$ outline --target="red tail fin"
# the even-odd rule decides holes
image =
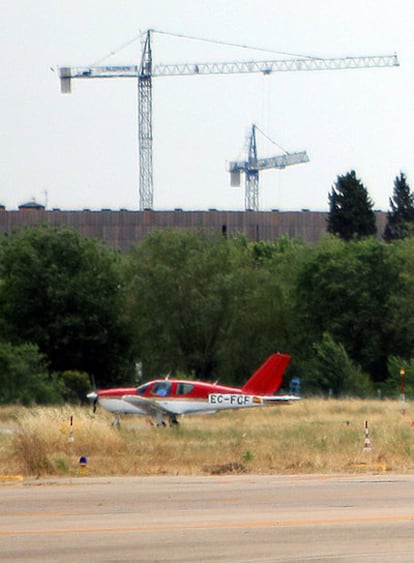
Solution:
[[[290,361],[291,356],[287,354],[282,354],[278,353],[270,356],[258,369],[250,378],[242,388],[243,393],[250,394],[270,395],[277,391],[280,387],[282,382],[284,372]]]

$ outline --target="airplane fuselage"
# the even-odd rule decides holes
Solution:
[[[231,408],[240,408],[250,406],[261,406],[261,401],[257,398],[255,402],[252,396],[244,394],[237,388],[222,385],[196,381],[176,380],[155,380],[136,388],[116,388],[99,391],[98,401],[101,406],[110,412],[141,415],[148,415],[149,404],[145,399],[149,400],[161,408],[177,415],[193,413],[197,412],[202,413],[214,412]],[[144,399],[140,407],[140,398]]]
[[[286,354],[272,354],[258,369],[241,388],[237,388],[216,383],[175,379],[157,379],[144,384],[138,387],[118,388],[107,389],[89,393],[88,398],[96,404],[96,401],[105,409],[116,414],[118,418],[122,414],[129,414],[142,415],[156,418],[159,425],[163,422],[163,417],[169,417],[171,423],[176,423],[177,415],[214,413],[223,410],[271,406],[278,402],[287,403],[299,397],[293,396],[277,396],[272,394],[280,387],[284,371],[290,360],[290,356]]]

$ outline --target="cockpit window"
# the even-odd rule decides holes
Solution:
[[[147,390],[149,386],[149,384],[145,384],[140,386],[136,389],[136,394],[139,395],[144,395]]]
[[[170,394],[171,388],[171,382],[167,381],[158,381],[160,382],[156,382],[151,390],[151,395],[155,395],[160,397],[167,396]]]
[[[177,395],[185,395],[189,393],[193,390],[193,384],[185,382],[179,382],[177,385]]]

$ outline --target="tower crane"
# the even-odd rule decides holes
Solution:
[[[257,158],[256,130],[257,126],[253,124],[249,138],[248,151],[248,155],[247,160],[241,161],[231,161],[229,164],[229,170],[231,177],[231,185],[235,187],[240,186],[240,176],[241,172],[245,172],[245,210],[259,211],[259,170],[278,168],[281,169],[296,164],[305,163],[309,161],[306,151],[291,153],[285,151],[284,154],[266,158]]]
[[[71,79],[134,78],[138,80],[138,134],[139,156],[139,187],[140,209],[153,209],[153,203],[152,122],[152,79],[158,77],[200,75],[211,75],[257,73],[270,74],[274,72],[330,70],[399,66],[397,55],[344,57],[340,58],[298,58],[257,61],[167,64],[153,64],[152,56],[151,35],[155,30],[148,29],[146,33],[139,65],[124,65],[73,67],[59,67],[59,75],[62,93],[71,93]]]

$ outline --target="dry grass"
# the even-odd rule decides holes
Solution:
[[[0,411],[0,475],[21,474],[28,476],[45,475],[75,475],[79,473],[79,460],[82,455],[88,457],[88,475],[188,475],[250,472],[266,474],[355,472],[360,471],[414,472],[414,410],[409,403],[406,414],[401,414],[399,402],[393,401],[322,400],[305,399],[290,406],[248,411],[225,412],[217,415],[184,418],[178,428],[150,428],[141,417],[124,417],[120,430],[111,426],[112,416],[100,409],[94,416],[87,408],[49,408],[29,409],[12,407]],[[369,424],[369,432],[372,448],[370,453],[363,452],[365,419]],[[70,427],[71,415],[74,423]]]

